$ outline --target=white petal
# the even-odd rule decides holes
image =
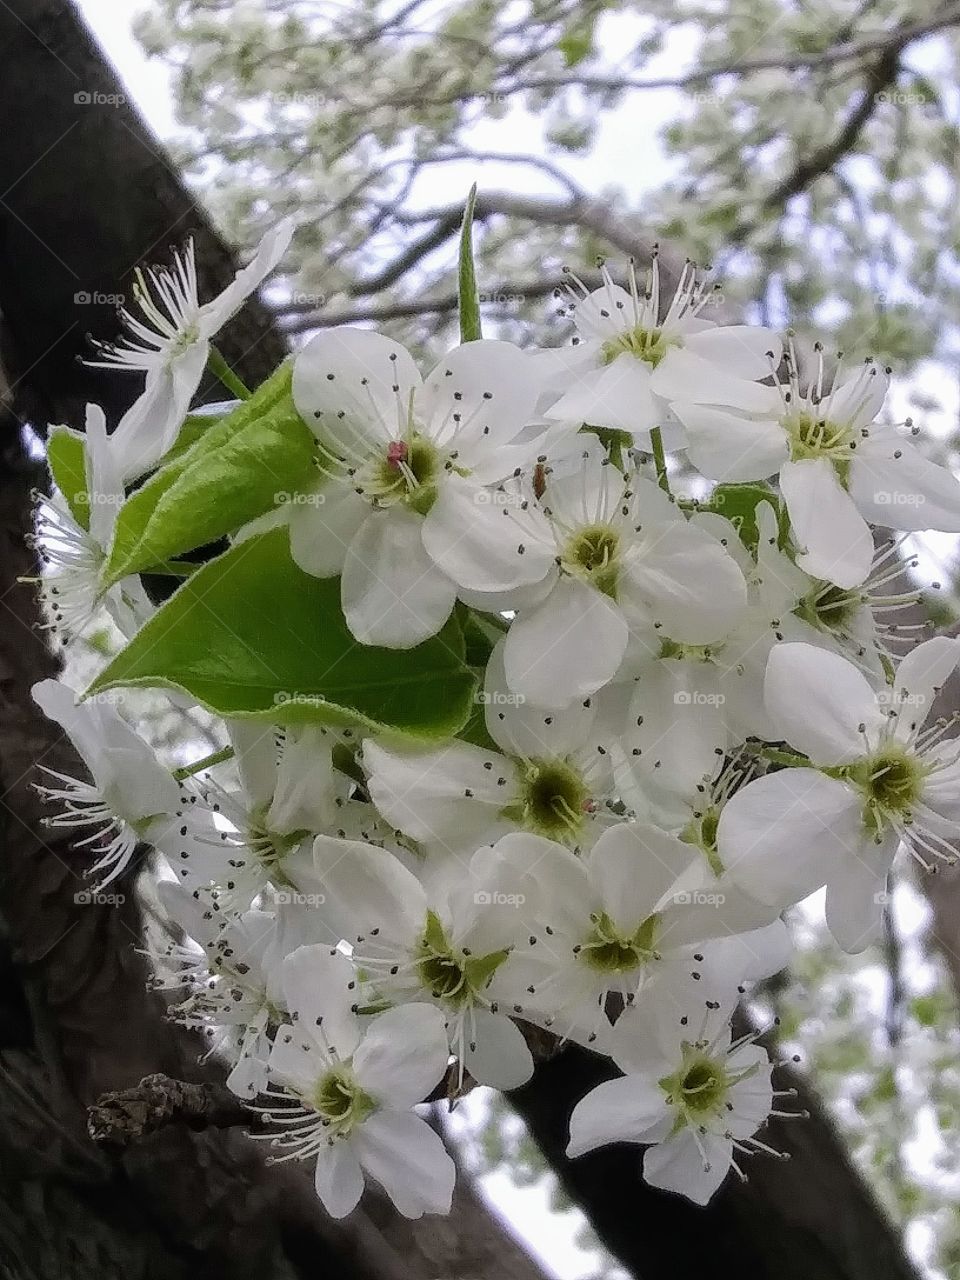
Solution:
[[[861,515],[871,523],[900,530],[960,532],[960,483],[950,470],[933,462],[891,428],[873,427],[868,439],[861,442],[850,465],[850,493]]]
[[[343,922],[341,937],[353,942],[377,928],[384,942],[393,941],[400,947],[411,946],[425,922],[427,906],[425,894],[420,882],[394,855],[383,849],[360,842],[334,839],[323,835],[316,837],[313,847],[316,870],[324,887],[326,901],[320,905]]]
[[[322,578],[336,576],[342,572],[349,545],[370,513],[370,505],[348,485],[324,484],[307,493],[289,495],[290,499],[284,508],[289,528],[291,556],[296,564],[307,573]]]
[[[578,298],[574,307],[574,317],[578,334],[587,339],[597,339],[606,340],[618,336],[630,330],[634,323],[635,309],[631,296],[625,289],[608,281],[582,298]]]
[[[423,1101],[443,1076],[450,1055],[443,1015],[437,1007],[423,1003],[410,1003],[389,1010],[371,1019],[353,1058],[353,1067],[359,1086],[373,1098],[395,1108],[406,1108]]]
[[[759,480],[777,474],[788,457],[788,444],[785,432],[774,419],[752,418],[734,411],[679,400],[670,406],[686,429],[688,458],[704,476],[726,483]]]
[[[826,897],[826,921],[831,933],[843,950],[854,955],[879,939],[882,927],[883,908],[888,899],[886,889],[887,877],[899,842],[894,834],[881,845],[866,842],[858,856],[848,856],[838,862],[828,881]]]
[[[464,1067],[478,1083],[502,1090],[517,1088],[528,1081],[533,1074],[534,1064],[522,1032],[508,1017],[477,1007],[467,1017],[467,1025],[475,1039],[465,1047]]]
[[[638,776],[678,794],[692,797],[697,787],[715,771],[718,758],[727,745],[727,732],[722,712],[718,671],[712,664],[678,659],[660,659],[644,665],[635,685],[629,706],[627,726],[623,741],[631,765]]]
[[[629,1075],[601,1083],[582,1098],[570,1116],[570,1138],[566,1151],[567,1158],[574,1158],[603,1145],[622,1142],[642,1142],[650,1129],[662,1118],[666,1108],[665,1094],[656,1084],[639,1075]]]
[[[425,519],[422,531],[423,545],[436,564],[459,586],[473,591],[500,592],[539,582],[546,576],[554,562],[555,551],[549,525],[541,513],[532,509],[522,513],[509,503],[498,501],[513,495],[482,487],[465,478],[453,475],[442,481],[437,499]]]
[[[767,378],[778,364],[782,354],[782,342],[774,330],[754,325],[728,325],[718,326],[685,336],[684,347],[720,366],[725,375],[751,380]]]
[[[622,823],[610,828],[601,836],[587,860],[588,869],[599,890],[604,910],[622,930],[631,932],[650,916],[665,894],[698,856],[696,848],[648,824],[638,823]]]
[[[351,633],[362,643],[400,649],[413,647],[437,633],[448,619],[456,598],[455,584],[437,567],[424,548],[421,536],[423,521],[419,514],[399,508],[369,514],[350,543],[344,563],[341,585],[342,607]]]
[[[781,490],[789,513],[795,541],[801,550],[796,563],[812,576],[846,588],[858,585],[866,579],[871,567],[874,551],[873,541],[868,528],[849,494],[841,485],[832,464],[826,459],[818,458],[785,463],[780,472]]]
[[[907,740],[925,720],[932,709],[937,695],[954,671],[960,659],[960,639],[939,636],[928,640],[910,651],[897,668],[894,691],[894,707],[899,711],[895,733],[900,740]]]
[[[829,766],[850,763],[868,753],[869,745],[876,741],[886,721],[871,687],[857,668],[843,657],[816,646],[799,643],[785,643],[775,647],[768,658],[764,686],[765,705],[773,725],[782,738],[817,764]]]
[[[209,352],[206,342],[196,342],[190,344],[159,370],[148,374],[144,392],[120,420],[109,440],[116,463],[125,481],[135,479],[154,466],[173,445],[203,375]]]
[[[321,1145],[317,1155],[315,1178],[316,1193],[327,1212],[336,1220],[345,1217],[355,1208],[361,1197],[364,1189],[364,1177],[352,1143],[339,1141]]]
[[[290,726],[283,740],[277,772],[275,792],[265,821],[269,830],[285,835],[300,831],[315,832],[330,826],[336,818],[336,782],[332,762],[333,738],[316,725]]]
[[[286,218],[281,220],[264,235],[251,261],[238,271],[234,279],[220,295],[200,308],[201,329],[205,339],[213,336],[240,308],[246,300],[278,266],[289,246],[296,228],[293,218]]]
[[[415,411],[427,435],[443,448],[455,448],[459,462],[470,468],[500,446],[510,444],[533,416],[540,391],[538,368],[528,354],[509,342],[493,340],[479,340],[464,344],[447,353],[427,377],[415,400]]]
[[[353,1143],[363,1169],[381,1185],[400,1213],[409,1218],[419,1218],[425,1213],[446,1214],[450,1209],[456,1173],[455,1166],[438,1134],[413,1112],[381,1112],[372,1116],[356,1133]]]
[[[292,392],[297,410],[310,428],[322,439],[344,450],[350,459],[355,459],[356,452],[399,436],[401,423],[406,428],[411,393],[421,386],[421,379],[408,350],[380,333],[347,327],[336,327],[317,334],[295,357]]]
[[[621,593],[624,612],[631,619],[645,617],[662,625],[661,634],[680,643],[703,644],[721,638],[733,627],[747,603],[746,585],[742,574],[732,556],[705,530],[684,521],[654,528],[628,557]]]
[[[230,720],[226,723],[241,784],[251,810],[268,806],[272,798],[276,784],[279,750],[275,728],[251,721]]]
[[[610,600],[588,585],[568,577],[559,580],[555,589],[542,605],[516,618],[508,632],[504,654],[506,676],[511,691],[522,695],[537,706],[563,708],[594,693],[612,678],[619,665],[626,647],[628,632],[623,617]]]
[[[651,393],[651,367],[628,352],[624,353],[602,369],[582,374],[577,381],[547,412],[547,417],[560,421],[583,422],[636,434],[647,432],[664,418],[667,407]]]
[[[325,1047],[342,1059],[349,1058],[359,1040],[359,1020],[350,1010],[356,998],[350,987],[356,977],[353,965],[346,956],[322,945],[300,947],[285,958],[282,968],[282,987],[288,1012],[296,1016],[295,1035]]]
[[[434,752],[394,752],[369,739],[364,743],[363,760],[368,777],[370,799],[390,824],[418,841],[433,842],[455,849],[474,849],[496,830],[499,812],[515,798],[518,781],[514,764],[498,754],[467,743],[453,743]]]
[[[656,394],[671,402],[680,400],[729,406],[763,414],[770,413],[771,389],[732,373],[727,373],[721,364],[693,349],[692,343],[697,339],[690,337],[687,347],[672,347],[652,375],[651,388]]]
[[[881,409],[889,386],[890,378],[886,370],[870,360],[841,380],[821,403],[818,410],[819,415],[835,425],[863,428],[871,424]]]
[[[505,638],[495,644],[487,663],[484,685],[484,710],[487,729],[494,741],[509,755],[531,759],[565,757],[588,741],[596,712],[594,702],[587,698],[575,702],[565,709],[552,711],[527,704],[522,696],[511,692],[507,683],[504,662]]]
[[[681,1194],[696,1204],[704,1206],[718,1189],[729,1171],[733,1152],[732,1140],[708,1133],[699,1136],[706,1155],[706,1164],[689,1128],[684,1128],[680,1133],[649,1149],[644,1155],[643,1178],[651,1186]]]
[[[839,860],[858,857],[868,836],[862,829],[860,800],[856,792],[844,784],[810,769],[785,769],[755,780],[732,797],[721,813],[717,837],[720,856],[729,878],[762,903],[782,908],[801,900],[829,881]]]

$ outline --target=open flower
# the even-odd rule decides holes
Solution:
[[[179,811],[180,822],[157,834],[156,843],[186,887],[212,889],[219,908],[243,911],[270,883],[279,888],[301,881],[308,892],[311,862],[305,842],[316,833],[336,825],[349,781],[334,770],[332,759],[334,736],[320,725],[289,726],[280,734],[273,725],[235,720],[228,725],[241,784],[238,789],[226,788],[207,773],[198,781]]]
[[[625,1075],[598,1085],[579,1102],[571,1116],[567,1156],[575,1157],[609,1143],[632,1142],[648,1145],[643,1159],[643,1178],[649,1185],[678,1193],[704,1206],[736,1163],[737,1153],[776,1152],[753,1136],[773,1112],[774,1098],[768,1054],[749,1036],[734,1040],[728,1022],[737,998],[702,983],[687,983],[685,989],[676,988],[670,999],[626,1009],[605,1039],[605,1047]]]
[[[94,403],[86,406],[84,448],[86,487],[77,500],[84,503],[88,519],[82,524],[71,510],[63,494],[40,497],[33,543],[46,572],[41,581],[41,593],[50,613],[54,629],[65,642],[74,638],[91,622],[102,605],[125,636],[130,637],[154,610],[136,574],[104,590],[101,584],[102,571],[107,558],[119,509],[124,501],[124,491],[113,438],[107,435],[104,411]]]
[[[685,887],[701,858],[695,847],[647,823],[625,822],[606,830],[586,857],[578,858],[558,844],[527,834],[505,836],[494,846],[493,855],[538,887],[530,896],[540,906],[530,925],[535,944],[523,950],[495,981],[495,989],[522,1010],[525,1017],[548,1026],[562,1036],[595,1038],[605,1024],[607,997],[613,993],[630,1004],[654,981],[692,969],[698,943],[754,930],[772,922],[777,913],[728,887],[723,893],[698,894]]]
[[[378,1182],[402,1214],[410,1218],[449,1211],[456,1169],[440,1138],[411,1108],[426,1098],[446,1070],[448,1051],[442,1016],[435,1007],[411,1003],[365,1020],[351,1013],[353,969],[347,958],[322,946],[298,948],[284,961],[281,986],[293,1021],[278,1028],[269,1062],[269,1093],[279,1100],[295,1102],[266,1112],[268,1119],[283,1129],[271,1142],[282,1153],[274,1159],[315,1159],[315,1188],[318,1196],[332,1217],[343,1218],[360,1201],[366,1174]]]
[[[486,857],[490,850],[480,850],[469,863],[460,865],[458,879],[427,887],[391,853],[368,845],[321,836],[314,843],[317,895],[315,926],[323,940],[349,944],[368,1003],[430,1002],[442,1010],[451,1049],[459,1061],[461,1073],[498,1088],[514,1088],[531,1076],[534,1065],[522,1034],[488,991],[494,975],[512,964],[512,945],[528,938],[527,912],[536,912],[530,889],[518,891],[515,869]]]
[[[626,475],[606,461],[600,448],[585,449],[574,472],[546,476],[538,510],[523,510],[520,518],[531,521],[524,543],[533,549],[546,534],[554,584],[543,600],[519,611],[508,632],[503,654],[508,688],[538,707],[561,708],[593,694],[614,677],[632,636],[643,636],[656,648],[660,633],[687,645],[705,645],[728,632],[746,603],[746,585],[737,564],[714,537],[694,525],[656,484],[638,475]]]
[[[896,529],[960,532],[960,484],[948,470],[929,461],[891,426],[876,423],[889,383],[889,372],[870,361],[851,374],[837,369],[831,391],[825,393],[822,351],[818,376],[802,389],[793,352],[788,353],[789,382],[771,387],[743,381],[740,395],[711,405],[679,393],[672,407],[686,428],[690,461],[707,477],[727,482],[758,480],[778,474],[796,542],[801,549],[796,563],[810,575],[849,589],[866,581],[875,550],[867,522]]]
[[[89,782],[38,766],[59,785],[38,785],[37,790],[45,799],[60,802],[62,809],[46,820],[50,826],[90,830],[88,835],[73,842],[76,848],[90,847],[97,857],[88,874],[104,873],[99,886],[107,885],[127,867],[139,841],[152,841],[165,830],[182,804],[181,791],[169,771],[160,764],[151,748],[138,736],[103,695],[77,705],[74,692],[59,681],[47,679],[33,686],[32,696],[46,716],[63,726],[92,776]]]
[[[781,738],[809,758],[811,767],[790,767],[757,779],[731,798],[720,816],[717,838],[720,857],[730,877],[759,899],[780,909],[826,884],[826,922],[837,941],[848,951],[859,951],[875,939],[880,928],[887,876],[900,840],[928,870],[929,859],[952,860],[951,843],[960,813],[960,744],[943,740],[944,723],[923,731],[936,693],[960,661],[960,641],[939,637],[918,646],[900,664],[893,689],[874,690],[854,665],[834,653],[801,643],[780,645],[770,655],[765,682],[766,707]]]
[[[509,504],[499,501],[493,485],[535,463],[553,441],[570,432],[564,426],[525,431],[534,416],[539,385],[531,358],[507,342],[473,341],[449,353],[423,381],[406,349],[376,333],[341,327],[318,335],[297,355],[292,390],[298,411],[319,439],[324,480],[311,502],[296,503],[289,512],[292,556],[304,570],[322,578],[341,574],[342,605],[350,630],[360,642],[396,648],[412,647],[440,630],[449,615],[459,590],[506,592],[543,579],[552,558],[543,540],[530,545]]]
[[[639,443],[649,443],[649,429],[664,425],[670,416],[668,401],[680,397],[715,404],[735,403],[740,379],[764,378],[769,372],[770,353],[779,352],[781,343],[773,331],[757,326],[738,325],[720,326],[701,317],[714,296],[697,277],[695,267],[688,262],[681,273],[673,299],[662,315],[659,260],[654,255],[650,276],[643,290],[639,287],[634,269],[630,268],[629,292],[614,284],[606,268],[602,269],[604,285],[575,299],[574,316],[580,342],[561,353],[550,352],[551,364],[566,369],[558,383],[563,392],[546,413],[549,418],[586,423],[629,433]]]
[[[155,465],[173,445],[202,378],[210,353],[210,340],[227,323],[279,264],[291,241],[295,227],[290,219],[278,223],[264,238],[252,259],[219,296],[204,305],[199,302],[197,269],[192,239],[183,252],[174,255],[173,267],[136,272],[135,297],[143,318],[125,309],[120,314],[128,333],[116,345],[102,345],[100,367],[147,373],[144,392],[122,418],[111,438],[122,479],[133,480]]]
[[[468,853],[512,830],[527,830],[575,848],[588,845],[600,831],[606,803],[613,798],[610,755],[604,745],[609,733],[597,723],[595,703],[588,697],[554,713],[527,705],[522,696],[508,691],[503,668],[504,641],[500,640],[488,659],[483,697],[486,728],[500,752],[457,740],[431,752],[393,749],[372,739],[364,742],[363,757],[371,799],[388,822],[429,849]]]

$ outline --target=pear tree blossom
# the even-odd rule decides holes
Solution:
[[[33,696],[76,746],[82,768],[55,773],[41,760],[38,785],[58,832],[75,831],[76,871],[104,884],[132,882],[138,848],[158,850],[159,897],[175,939],[154,947],[155,982],[171,994],[171,1015],[202,1035],[275,1159],[309,1162],[319,1198],[335,1217],[351,1213],[371,1178],[408,1217],[449,1210],[455,1167],[416,1107],[475,1087],[536,1089],[540,1049],[572,1040],[608,1057],[622,1073],[582,1098],[571,1116],[570,1155],[623,1139],[644,1145],[643,1178],[704,1205],[748,1151],[769,1152],[762,1125],[780,1109],[765,1050],[730,1029],[743,995],[791,962],[785,910],[825,886],[828,927],[851,952],[875,940],[899,847],[927,868],[948,860],[960,813],[960,745],[933,702],[959,663],[960,640],[897,627],[897,610],[918,600],[899,538],[877,548],[870,526],[960,528],[959,482],[878,420],[888,376],[875,362],[800,386],[791,351],[787,386],[777,376],[781,339],[761,326],[714,324],[692,267],[672,301],[660,302],[657,264],[623,291],[609,277],[577,307],[580,343],[547,351],[482,336],[461,272],[461,341],[423,378],[408,351],[383,333],[340,326],[319,334],[245,398],[219,406],[185,450],[176,446],[203,368],[220,369],[210,337],[279,259],[290,233],[281,225],[226,295],[201,308],[190,253],[143,288],[145,316],[111,361],[148,372],[144,393],[112,435],[98,406],[87,409],[85,436],[55,428],[48,451],[54,494],[38,506],[38,547],[49,559],[42,585],[55,637],[68,641],[104,605],[125,636],[84,692],[42,680]],[[120,712],[123,688],[150,688],[211,715],[221,748],[194,762],[168,760]],[[148,603],[142,576],[159,571],[182,581],[161,606]]]

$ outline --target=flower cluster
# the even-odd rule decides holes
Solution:
[[[960,532],[960,484],[880,417],[889,374],[871,362],[828,370],[820,351],[806,380],[792,346],[764,327],[715,324],[692,266],[662,302],[657,261],[645,278],[575,292],[576,344],[534,352],[473,334],[423,376],[410,353],[381,333],[345,327],[319,333],[252,395],[225,370],[210,340],[281,255],[290,231],[282,226],[220,300],[200,306],[191,254],[141,284],[142,319],[124,315],[130,336],[103,360],[146,371],[146,391],[111,435],[91,405],[85,438],[59,428],[49,439],[54,495],[42,505],[37,536],[53,623],[67,642],[104,605],[127,639],[83,697],[47,680],[34,696],[76,743],[90,779],[54,775],[41,789],[60,806],[50,821],[80,829],[100,885],[128,872],[141,844],[164,855],[161,894],[179,936],[156,960],[175,1014],[229,1060],[229,1087],[259,1110],[276,1158],[311,1161],[319,1198],[335,1216],[350,1212],[370,1175],[409,1217],[449,1208],[455,1168],[440,1139],[414,1108],[480,1083],[509,1091],[531,1080],[543,1032],[606,1053],[622,1074],[588,1093],[570,1117],[570,1155],[622,1140],[644,1144],[644,1179],[705,1204],[743,1153],[770,1149],[757,1134],[778,1107],[766,1049],[730,1024],[744,993],[790,960],[782,910],[825,885],[827,920],[840,945],[855,952],[877,936],[892,859],[902,843],[927,867],[948,856],[960,813],[960,748],[928,713],[960,657],[960,641],[937,637],[913,647],[887,614],[916,598],[897,541],[876,545],[870,525]],[[224,748],[172,773],[120,713],[125,686],[155,687],[221,717]],[[240,397],[201,416],[188,409],[208,361]],[[159,573],[183,582],[159,607],[146,589]],[[187,554],[223,537],[228,548],[199,567]]]

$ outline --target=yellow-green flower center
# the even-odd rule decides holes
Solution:
[[[600,524],[581,528],[569,538],[561,554],[561,561],[568,572],[587,581],[604,594],[616,599],[619,573],[620,534],[617,529],[609,525]]]
[[[579,959],[593,969],[603,974],[625,974],[634,972],[656,958],[656,942],[659,931],[660,917],[656,912],[642,922],[630,934],[619,930],[609,915],[603,911],[592,914],[592,930],[580,945],[577,952]]]
[[[664,335],[661,329],[638,326],[605,341],[601,349],[601,362],[606,365],[611,363],[621,355],[627,353],[655,368],[663,359],[672,343]]]
[[[417,971],[421,984],[435,998],[459,1008],[469,1006],[478,1001],[497,970],[507,957],[508,952],[503,950],[481,955],[475,955],[450,943],[440,918],[432,911],[428,911],[423,931],[415,949]]]
[[[927,768],[898,742],[890,741],[883,745],[877,752],[846,771],[846,776],[859,787],[864,796],[863,822],[868,830],[879,836],[891,820],[900,823],[910,819],[914,807],[921,798]]]
[[[519,796],[501,812],[528,831],[565,844],[577,844],[587,817],[592,810],[590,791],[580,771],[564,759],[526,761],[523,765]]]
[[[306,1100],[330,1127],[344,1136],[376,1110],[376,1102],[360,1088],[348,1067],[344,1065],[333,1069],[319,1080],[311,1097]]]

